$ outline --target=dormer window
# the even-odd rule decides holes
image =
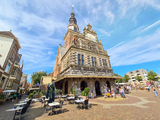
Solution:
[[[80,54],[78,54],[78,65],[84,65],[84,56]]]
[[[104,69],[105,68],[107,68],[107,64],[106,59],[102,59]]]
[[[92,67],[96,67],[96,57],[92,57]]]
[[[74,31],[77,32],[77,28],[75,27],[74,26]]]

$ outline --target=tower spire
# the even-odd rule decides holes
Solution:
[[[77,21],[75,17],[74,10],[74,5],[72,5],[72,10],[69,21],[69,26],[68,24],[67,30],[70,29],[70,30],[74,30],[76,32],[80,31],[79,30],[77,23]]]
[[[72,13],[74,9],[74,5],[72,5]]]

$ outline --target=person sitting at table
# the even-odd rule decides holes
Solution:
[[[17,97],[17,96],[16,92],[13,96],[12,102],[14,102],[14,101]]]

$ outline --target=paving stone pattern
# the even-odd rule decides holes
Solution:
[[[93,99],[90,99],[89,102],[91,103],[91,107],[88,111],[88,109],[82,109],[78,110],[76,105],[72,104],[68,104],[63,106],[64,113],[61,113],[61,109],[56,109],[58,110],[58,114],[56,115],[48,116],[48,113],[52,110],[48,110],[44,116],[44,111],[46,109],[42,106],[41,108],[41,104],[40,102],[32,103],[26,115],[26,120],[159,120],[160,118],[160,98],[155,97],[154,92],[152,91],[148,92],[144,90],[140,90],[137,92],[133,90],[130,94],[126,94],[127,99],[121,99],[117,101],[113,101],[112,98],[105,98],[111,100],[109,101],[101,98],[101,97]],[[5,110],[14,106],[12,103],[8,103],[10,104],[0,105],[1,114],[0,112],[0,120],[12,120],[13,118],[14,112],[6,112]],[[158,90],[158,92],[160,96],[160,92]],[[24,117],[21,119],[24,120]]]

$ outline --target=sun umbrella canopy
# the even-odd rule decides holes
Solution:
[[[3,93],[7,93],[8,91],[8,93],[13,92],[18,92],[15,90],[6,90],[4,91],[3,92]]]
[[[53,80],[53,82],[52,85],[53,83],[52,90],[52,102],[54,102],[55,98],[54,91],[55,93],[55,84]]]

